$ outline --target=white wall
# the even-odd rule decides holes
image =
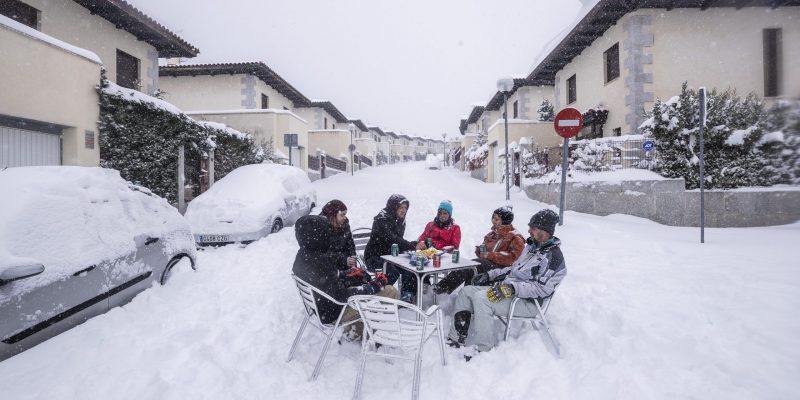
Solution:
[[[0,25],[0,78],[0,114],[64,126],[62,159],[63,165],[97,166],[99,162],[99,146],[97,122],[99,115],[99,100],[95,87],[99,82],[101,65],[60,48]],[[94,132],[94,149],[86,148],[84,139],[86,130]]]
[[[550,86],[524,86],[517,89],[508,99],[508,110],[509,118],[513,118],[513,105],[515,101],[518,102],[518,119],[537,120],[539,115],[536,112],[546,98],[552,105],[554,101],[554,87]],[[502,113],[502,105],[501,107],[501,115]]]
[[[24,0],[25,3],[41,11],[41,32],[63,41],[94,52],[100,57],[106,69],[107,78],[116,83],[116,50],[118,49],[135,57],[140,60],[140,73],[141,91],[150,94],[158,87],[157,53],[154,47],[144,41],[140,41],[133,35],[122,29],[118,29],[109,21],[96,15],[91,15],[89,10],[70,0]]]
[[[213,76],[207,75],[171,77],[167,76],[161,77],[161,89],[166,92],[164,99],[184,110],[220,110],[261,109],[261,94],[269,95],[269,108],[279,110],[286,108],[293,110],[291,101],[255,76],[248,74],[221,74]],[[248,82],[252,83],[250,89]]]

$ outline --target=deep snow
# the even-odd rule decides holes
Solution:
[[[440,366],[435,341],[429,342],[424,352],[421,399],[545,398],[550,399],[788,399],[800,397],[800,319],[794,314],[800,307],[800,275],[794,249],[800,241],[800,223],[766,228],[706,228],[706,244],[699,244],[699,229],[666,226],[624,214],[603,217],[569,212],[555,234],[561,238],[569,273],[557,293],[548,315],[554,334],[561,344],[562,359],[553,358],[530,325],[513,331],[511,340],[467,363],[448,349],[449,365]],[[302,317],[301,304],[289,276],[297,245],[291,227],[243,248],[233,245],[201,252],[197,271],[179,270],[165,287],[152,287],[123,308],[118,308],[0,364],[2,399],[348,399],[352,394],[359,348],[356,344],[333,345],[317,382],[307,382],[322,344],[322,335],[309,328],[292,363],[284,361]],[[466,256],[487,231],[492,210],[504,204],[504,184],[484,184],[454,169],[426,170],[421,162],[364,169],[352,177],[345,173],[315,183],[319,206],[336,197],[348,204],[352,229],[368,225],[391,193],[402,193],[410,199],[406,238],[418,236],[442,199],[453,200],[453,216],[463,231],[462,250]],[[363,399],[409,399],[411,392],[412,362],[368,360],[363,390]],[[514,191],[515,226],[523,231],[531,214],[546,206]],[[452,299],[442,302],[449,324]]]

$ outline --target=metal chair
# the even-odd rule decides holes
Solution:
[[[513,298],[506,317],[498,316],[496,317],[505,325],[504,340],[508,340],[510,334],[511,322],[517,320],[529,321],[531,325],[535,330],[539,331],[543,338],[547,338],[552,345],[556,356],[560,358],[560,348],[558,343],[552,334],[545,316],[554,295],[554,293],[548,297],[540,301],[536,299],[525,299],[517,297]],[[528,302],[532,302],[537,308],[537,315],[531,317],[525,316],[514,315],[516,306],[519,301]]]
[[[286,363],[291,361],[305,329],[309,323],[326,335],[326,340],[314,370],[309,380],[312,381],[316,379],[320,372],[327,352],[335,334],[339,327],[343,327],[358,322],[358,319],[341,324],[341,320],[348,304],[337,301],[325,293],[292,274],[294,280],[303,303],[306,314],[292,345]],[[334,324],[326,324],[321,321],[319,317],[319,312],[314,298],[315,294],[343,307],[338,316]]]
[[[415,361],[412,395],[412,399],[416,400],[419,396],[420,375],[422,351],[425,343],[434,333],[438,333],[439,347],[442,365],[446,365],[442,312],[438,306],[434,305],[424,312],[417,307],[399,300],[374,296],[354,296],[349,299],[349,305],[358,311],[365,326],[362,338],[362,348],[353,399],[356,400],[360,398],[366,360],[367,355],[397,359],[411,360]],[[410,310],[417,315],[411,319],[400,318],[400,309]],[[402,355],[392,354],[377,351],[378,347],[385,349],[399,349]],[[413,358],[404,354],[414,351]],[[418,321],[416,316],[421,317]]]
[[[371,229],[363,227],[362,228],[358,228],[352,231],[352,236],[356,249],[357,254],[362,255],[371,235]]]

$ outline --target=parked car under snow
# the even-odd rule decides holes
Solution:
[[[5,359],[126,302],[156,281],[164,284],[175,266],[194,268],[195,246],[188,222],[166,200],[122,179],[117,171],[103,168],[69,167],[20,167],[0,171],[0,187],[4,189],[0,202],[0,360]]]
[[[192,227],[197,243],[204,245],[224,244],[235,242],[249,243],[291,225],[302,216],[309,214],[316,204],[316,192],[305,172],[295,167],[277,164],[254,164],[240,167],[232,171],[213,185],[210,189],[191,201],[185,215]]]
[[[444,164],[442,155],[434,154],[428,154],[425,161],[426,169],[442,169]]]

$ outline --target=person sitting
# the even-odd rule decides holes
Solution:
[[[391,245],[397,244],[401,253],[409,250],[422,249],[424,245],[416,241],[408,241],[403,238],[406,226],[405,221],[406,214],[409,208],[409,201],[403,195],[393,194],[388,199],[386,205],[374,218],[371,234],[364,252],[364,256],[367,269],[371,271],[382,270],[384,261],[381,256],[391,254]],[[390,286],[396,282],[400,274],[396,267],[388,266],[386,273]]]
[[[432,221],[427,223],[423,232],[418,238],[419,242],[424,244],[423,248],[427,248],[427,243],[429,239],[433,248],[440,250],[447,248],[456,249],[460,247],[461,237],[461,230],[452,217],[453,209],[452,201],[444,200],[438,205],[437,214]],[[412,274],[401,270],[402,277],[402,291],[401,298],[407,299],[412,298],[417,289],[416,277]]]
[[[492,226],[490,232],[486,234],[483,240],[486,249],[485,253],[480,251],[480,246],[475,246],[476,261],[481,264],[476,268],[479,274],[493,269],[509,267],[520,256],[526,244],[525,238],[511,225],[514,218],[513,211],[508,207],[502,207],[494,210],[491,219]],[[474,272],[470,270],[458,270],[450,273],[432,288],[438,294],[451,293],[463,283],[469,284],[474,276]]]
[[[531,236],[522,254],[510,267],[495,269],[476,275],[473,279],[473,286],[466,286],[459,293],[455,302],[453,322],[448,334],[448,345],[455,347],[464,346],[471,325],[474,333],[474,349],[478,351],[488,351],[497,345],[497,336],[493,329],[495,316],[507,316],[511,303],[511,298],[516,296],[521,298],[540,301],[552,295],[567,273],[566,265],[560,247],[560,240],[553,236],[559,216],[551,210],[542,210],[534,215],[529,222],[529,232]],[[515,315],[532,317],[538,313],[536,306],[529,302],[521,302],[516,305]]]
[[[320,215],[326,217],[329,223],[330,235],[329,251],[334,254],[335,260],[335,265],[345,268],[355,267],[357,263],[357,253],[351,230],[347,216],[347,207],[342,201],[335,199],[330,201],[323,207]]]
[[[366,272],[355,266],[348,268],[337,264],[338,254],[330,251],[330,233],[329,222],[325,217],[316,215],[307,215],[299,218],[295,225],[295,235],[299,245],[299,249],[293,264],[292,271],[296,276],[342,303],[346,302],[351,295],[375,295],[397,299],[398,295],[397,290],[391,286],[387,286],[387,277],[380,272],[371,280]],[[334,323],[343,307],[324,298],[315,296],[315,301],[320,314],[320,322],[327,324]],[[361,336],[364,324],[356,323],[348,333],[348,337],[354,340]],[[348,307],[342,318],[342,322],[357,320],[359,316],[357,311]]]

